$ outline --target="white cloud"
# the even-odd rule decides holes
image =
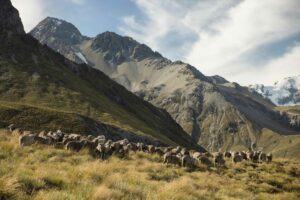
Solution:
[[[300,4],[299,0],[246,0],[242,1],[228,0],[224,1],[204,0],[199,1],[195,0],[186,1],[174,0],[164,0],[166,1],[154,0],[150,1],[144,0],[133,0],[147,19],[144,21],[140,22],[135,15],[124,18],[124,24],[121,28],[124,34],[127,34],[159,51],[165,55],[169,56],[171,51],[182,51],[181,59],[192,64],[205,74],[210,75],[219,74],[230,80],[246,84],[252,83],[256,81],[255,79],[250,79],[245,75],[250,72],[258,75],[274,64],[256,66],[252,65],[253,61],[246,57],[247,54],[259,53],[258,49],[262,46],[275,43],[300,33]],[[172,37],[174,32],[187,36],[180,43],[179,48],[169,48],[164,47],[164,41]],[[280,59],[293,59],[296,57],[288,56],[292,51],[285,54]],[[198,36],[191,41],[189,37],[190,33]],[[269,70],[270,74],[275,79],[279,76]],[[266,80],[259,80],[263,83],[270,82]],[[266,58],[265,62],[273,63]],[[274,55],[273,60],[279,62]],[[282,72],[281,79],[284,75]]]
[[[28,32],[33,28],[42,20],[47,17],[51,12],[52,14],[51,9],[55,6],[56,6],[62,1],[60,0],[55,0],[57,1],[51,0],[11,0],[13,5],[18,9],[26,32]],[[85,0],[63,0],[67,3],[75,5],[82,5],[87,1]]]
[[[67,1],[75,4],[82,5],[84,4],[86,0],[65,0]]]
[[[263,66],[259,66],[255,68],[248,66],[244,63],[241,63],[238,73],[233,73],[232,79],[240,79],[242,84],[247,85],[250,83],[263,83],[267,85],[273,85],[276,81],[280,81],[283,77],[290,77],[300,75],[300,44],[297,44],[289,49],[287,52],[280,57],[271,60]]]
[[[46,8],[43,1],[41,0],[12,0],[12,4],[19,10],[20,16],[22,20],[24,27],[26,31],[29,31],[41,21],[41,19],[45,18],[47,16],[46,12]]]

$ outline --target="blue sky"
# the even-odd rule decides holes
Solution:
[[[130,36],[142,43],[144,43],[172,60],[182,60],[191,64],[207,75],[220,75],[231,81],[237,82],[243,85],[258,83],[271,84],[285,77],[300,75],[300,0],[187,0],[83,0],[11,0],[19,11],[26,30],[30,30],[40,21],[47,16],[50,16],[63,19],[72,23],[85,35],[94,36],[107,30]]]

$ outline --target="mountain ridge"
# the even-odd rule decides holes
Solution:
[[[104,73],[85,64],[78,64],[68,59],[44,45],[30,35],[24,33],[23,25],[19,17],[16,21],[9,21],[4,18],[0,20],[0,27],[4,23],[7,29],[1,29],[0,34],[0,98],[1,104],[8,102],[15,104],[25,104],[65,111],[84,116],[94,120],[94,123],[100,122],[122,129],[124,134],[132,132],[137,136],[146,136],[160,141],[167,144],[180,145],[205,151],[204,149],[192,141],[188,134],[175,122],[165,110],[157,108],[148,102],[144,101],[128,91],[122,86],[113,81]],[[5,10],[0,7],[1,17],[10,16],[6,13],[13,11],[13,15],[17,15],[17,10],[13,8],[9,0],[1,0],[2,5],[10,8]],[[19,117],[17,110],[9,110],[9,114],[14,116],[11,120],[8,120],[8,116],[1,115],[0,123],[18,119],[20,124],[28,119]],[[15,32],[11,32],[10,25],[6,23],[12,23]],[[31,116],[32,113],[26,113],[27,107],[23,116]],[[37,125],[43,120],[35,119]]]
[[[247,87],[243,87],[235,83],[231,83],[222,77],[218,76],[207,77],[191,65],[178,61],[173,62],[162,56],[153,56],[151,53],[142,51],[140,57],[135,57],[131,46],[122,49],[122,42],[115,43],[115,38],[101,38],[102,44],[95,47],[94,43],[96,39],[92,37],[79,44],[70,46],[70,48],[75,49],[80,52],[91,66],[102,71],[118,83],[122,84],[125,88],[153,104],[154,105],[167,110],[170,114],[194,139],[198,143],[202,145],[211,151],[222,149],[228,149],[232,147],[242,148],[250,148],[252,143],[257,143],[264,127],[283,134],[299,134],[290,128],[288,119],[284,118],[274,109],[275,105],[260,95],[250,92]],[[40,37],[34,34],[34,28],[31,34],[38,39],[51,47],[52,43],[48,36],[46,35]],[[129,37],[118,36],[117,34],[111,34],[119,39],[123,37],[125,45]],[[69,51],[62,55],[69,57],[75,51]],[[53,39],[58,43],[63,38],[55,37]],[[60,46],[52,49],[61,53]],[[97,39],[104,35],[99,33]]]

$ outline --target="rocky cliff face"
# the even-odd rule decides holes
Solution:
[[[6,31],[7,32],[12,32],[18,34],[24,34],[25,32],[23,26],[23,25],[19,16],[19,12],[13,7],[10,1],[11,0],[0,0],[1,9],[0,10],[0,32]]]
[[[163,57],[158,53],[153,51],[145,45],[140,44],[131,38],[120,36],[114,33],[106,32],[92,38],[87,38],[81,42],[74,45],[69,45],[69,49],[74,49],[84,56],[88,63],[95,68],[100,69],[117,82],[121,84],[129,90],[155,105],[168,111],[171,115],[193,138],[197,142],[210,150],[228,149],[233,147],[240,148],[248,148],[253,143],[257,143],[262,129],[267,128],[282,133],[292,133],[286,124],[279,122],[278,118],[279,114],[273,110],[274,105],[269,101],[258,94],[249,92],[247,88],[242,87],[235,83],[230,83],[220,76],[207,77],[190,65],[179,61],[173,62]],[[66,38],[64,37],[54,37],[51,33],[51,29],[47,26],[39,26],[44,23],[42,21],[37,27],[47,34],[37,35],[35,29],[30,33],[43,43],[53,47],[53,40],[58,43]],[[54,47],[55,51],[62,52],[61,48]],[[71,53],[67,52],[62,54],[67,56]]]

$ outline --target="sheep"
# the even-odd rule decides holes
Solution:
[[[267,163],[272,162],[273,157],[272,153],[268,153],[266,156],[266,161],[269,162]]]
[[[19,145],[22,146],[26,146],[33,145],[35,143],[35,139],[36,135],[32,134],[26,134],[28,135],[23,135],[19,137]]]
[[[12,135],[16,136],[20,136],[24,134],[23,133],[24,131],[22,129],[16,128],[12,131]]]
[[[180,152],[181,155],[189,155],[189,152],[186,148],[182,148]]]
[[[181,149],[180,145],[179,147],[178,145],[177,147],[172,149],[171,152],[175,154],[176,154],[180,153]]]
[[[246,151],[241,151],[240,154],[242,156],[243,160],[248,160],[247,153]]]
[[[252,151],[248,151],[246,152],[247,156],[247,160],[249,160],[253,161],[254,151],[250,150]]]
[[[204,156],[201,156],[196,159],[197,160],[202,164],[206,165],[207,166],[211,166],[212,164],[212,163],[208,157]]]
[[[260,151],[256,151],[253,153],[252,160],[252,161],[256,163],[257,162],[259,161],[259,157],[261,153]]]
[[[227,158],[231,158],[232,154],[231,152],[227,151],[224,152],[224,157]]]
[[[160,156],[163,156],[164,153],[162,147],[155,147],[155,148],[154,152]]]
[[[233,152],[232,161],[234,163],[242,162],[243,158],[243,157],[239,152],[235,152],[234,154]]]
[[[91,141],[98,143],[104,144],[106,141],[106,139],[104,135],[100,135],[96,137]]]
[[[96,148],[97,152],[98,151],[100,159],[104,160],[105,159],[105,155],[106,151],[105,146],[104,144],[98,144]]]
[[[68,150],[72,150],[77,152],[81,150],[83,146],[83,142],[81,141],[71,141],[66,144],[66,149]]]
[[[14,124],[10,124],[7,128],[9,132],[11,132],[12,133],[16,128]]]
[[[193,158],[196,159],[200,158],[202,154],[199,152],[194,152],[192,155]]]
[[[155,153],[155,147],[152,145],[147,145],[147,151],[152,154]]]
[[[184,167],[192,168],[196,165],[194,165],[195,161],[194,160],[191,156],[187,155],[183,155],[181,158],[181,166]]]
[[[138,142],[140,143],[137,143],[138,150],[141,151],[146,151],[147,150],[146,146],[142,143]]]
[[[170,152],[168,152],[163,155],[164,160],[163,163],[168,165],[169,164],[177,165],[180,166],[181,164],[180,159],[177,155]]]
[[[266,153],[262,152],[261,152],[259,156],[259,160],[260,162],[264,162],[267,161],[267,157]]]
[[[47,137],[43,137],[37,136],[35,138],[35,144],[50,145],[52,144],[52,142],[51,138]]]
[[[223,158],[223,154],[222,154],[218,152],[217,152],[213,154],[213,158],[215,167],[217,166],[218,167],[226,165],[225,164],[225,160]]]

